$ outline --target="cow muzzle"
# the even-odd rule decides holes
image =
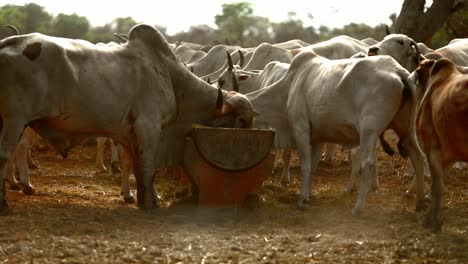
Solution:
[[[379,49],[378,47],[370,47],[368,51],[368,56],[373,56],[378,55]]]

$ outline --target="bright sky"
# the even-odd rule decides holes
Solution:
[[[22,5],[26,3],[33,2],[45,7],[48,12],[54,15],[61,13],[70,14],[74,13],[87,17],[93,26],[101,25],[111,22],[114,18],[132,16],[136,21],[154,25],[161,25],[167,27],[169,35],[186,30],[191,26],[205,24],[215,28],[214,16],[222,12],[222,4],[239,1],[217,0],[190,0],[186,1],[176,0],[167,0],[163,1],[155,0],[38,0],[33,1],[15,0],[0,0],[0,6],[7,4]],[[276,22],[286,20],[288,12],[292,11],[308,25],[312,25],[317,28],[321,25],[325,25],[329,27],[340,27],[352,22],[363,23],[374,26],[380,23],[391,23],[388,18],[391,13],[399,13],[403,0],[288,0],[284,1],[278,0],[245,0],[252,3],[255,15],[267,17],[272,21]],[[309,12],[313,17],[312,21],[308,16]]]

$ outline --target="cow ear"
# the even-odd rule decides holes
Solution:
[[[454,68],[454,65],[450,60],[446,59],[440,59],[435,62],[431,69],[430,76],[433,76],[443,70],[450,69]]]
[[[243,74],[243,73],[238,76],[239,81],[244,81],[251,77],[249,74]]]

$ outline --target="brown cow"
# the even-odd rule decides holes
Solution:
[[[420,77],[425,75],[427,79],[427,84],[424,79],[422,84],[427,86],[426,92],[421,102],[419,111],[417,117],[417,130],[424,147],[423,148],[428,160],[432,177],[431,194],[431,205],[426,220],[425,225],[432,228],[432,232],[440,232],[443,221],[442,214],[443,175],[449,173],[452,163],[458,161],[468,162],[468,75],[464,68],[458,67],[448,59],[442,59],[437,61],[430,61],[421,65],[422,66],[418,69]]]

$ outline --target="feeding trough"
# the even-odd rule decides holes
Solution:
[[[270,173],[274,158],[270,151],[274,138],[274,131],[263,129],[239,129],[223,128],[201,127],[193,127],[191,136],[186,138],[184,154],[184,167],[186,171],[198,187],[199,191],[199,204],[204,205],[238,205],[242,203],[250,193],[260,186]]]

